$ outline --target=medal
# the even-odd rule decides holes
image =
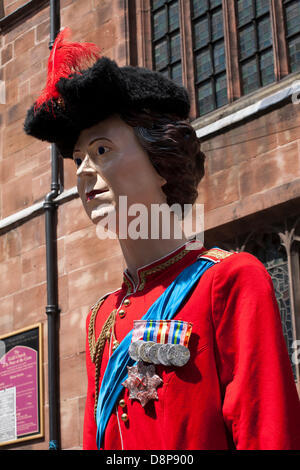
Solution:
[[[141,340],[138,340],[131,343],[128,351],[131,358],[136,361],[139,361],[139,347],[145,342]]]
[[[143,343],[138,349],[138,354],[140,359],[145,362],[150,363],[152,362],[149,357],[149,351],[150,347],[157,344],[151,341],[146,341],[148,342],[143,342]]]
[[[157,387],[163,383],[162,379],[157,375],[155,373],[155,366],[151,364],[146,364],[140,360],[136,366],[131,367],[127,366],[128,374],[128,378],[121,384],[125,387],[129,389],[129,398],[138,400],[143,407],[152,399],[158,399],[157,391]]]
[[[147,354],[149,358],[149,362],[150,362],[157,365],[160,364],[160,363],[158,359],[158,351],[160,347],[160,344],[156,343],[153,343],[149,349],[148,348]]]
[[[176,345],[169,345],[172,346],[168,349],[167,354],[167,358],[171,365],[181,367],[185,365],[188,361],[190,358],[190,352],[188,348],[182,345],[178,344]]]
[[[159,363],[166,366],[170,366],[171,364],[171,363],[168,358],[168,352],[173,345],[168,343],[166,344],[162,344],[158,345],[160,346],[158,350],[158,359]]]

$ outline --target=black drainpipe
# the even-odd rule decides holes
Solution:
[[[43,205],[45,212],[46,257],[47,283],[47,302],[46,311],[48,323],[48,382],[49,404],[49,450],[60,450],[60,409],[59,386],[59,316],[60,310],[58,306],[58,284],[57,261],[57,210],[58,206],[54,199],[58,196],[60,187],[59,178],[59,156],[56,144],[51,144],[51,191],[47,194]],[[50,0],[50,36],[49,49],[51,50],[56,37],[60,29],[60,0]]]

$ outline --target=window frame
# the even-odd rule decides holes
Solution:
[[[5,34],[15,28],[19,24],[24,22],[27,18],[32,16],[45,7],[49,5],[49,0],[30,0],[26,3],[11,13],[9,15],[5,16],[3,0],[0,0],[0,34]],[[2,4],[2,10],[1,8]]]

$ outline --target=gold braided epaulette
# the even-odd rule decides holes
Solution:
[[[119,343],[115,339],[114,328],[117,310],[115,309],[111,312],[104,324],[102,328],[101,333],[96,341],[95,334],[95,322],[97,314],[102,304],[105,299],[101,298],[93,307],[88,330],[88,338],[90,354],[92,362],[95,364],[95,396],[98,397],[99,387],[99,379],[100,367],[104,348],[107,341],[109,342],[111,335],[115,346]],[[95,399],[94,410],[94,417],[96,417],[97,401]]]
[[[197,257],[200,258],[208,259],[215,262],[219,262],[233,254],[238,253],[237,251],[232,251],[234,252],[227,251],[220,248],[213,248],[211,249],[206,251],[202,253]]]

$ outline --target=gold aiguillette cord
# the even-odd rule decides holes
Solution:
[[[92,362],[95,363],[95,393],[94,416],[96,420],[97,401],[99,389],[99,382],[100,368],[103,352],[105,345],[106,341],[109,341],[111,336],[113,340],[113,351],[117,347],[119,343],[116,339],[114,331],[114,327],[116,318],[117,309],[114,309],[110,314],[103,326],[100,334],[96,342],[95,339],[95,322],[96,316],[100,307],[104,300],[102,299],[98,302],[97,302],[93,308],[90,320],[89,328],[88,333],[88,337],[90,353]]]

